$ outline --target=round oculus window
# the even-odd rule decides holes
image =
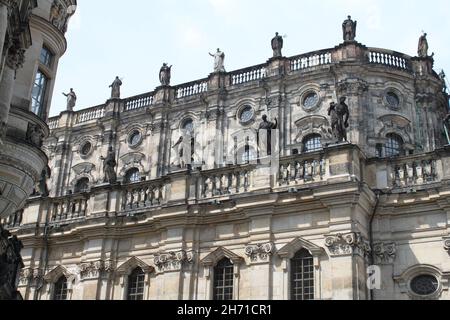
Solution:
[[[389,107],[394,108],[398,108],[400,104],[400,99],[397,94],[396,94],[393,92],[388,92],[386,96],[386,100],[389,106]]]
[[[303,101],[303,105],[305,108],[305,109],[309,110],[313,108],[318,104],[319,100],[319,95],[315,92],[309,92],[305,97]]]
[[[432,294],[436,293],[439,287],[439,283],[435,276],[429,275],[422,275],[415,277],[411,282],[411,290],[416,294],[422,296],[428,296]]]
[[[133,147],[138,145],[141,141],[141,139],[142,137],[140,132],[136,130],[137,131],[133,131],[133,132],[129,137],[129,145]]]
[[[255,114],[253,108],[250,106],[246,106],[241,112],[239,117],[241,123],[247,123],[251,121],[254,117]]]
[[[88,156],[92,149],[92,144],[89,142],[87,142],[83,144],[81,148],[81,155],[84,156]]]

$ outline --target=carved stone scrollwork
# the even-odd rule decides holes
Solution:
[[[90,279],[95,279],[100,277],[103,272],[108,273],[114,271],[114,262],[110,260],[104,261],[99,260],[99,261],[83,263],[79,265],[79,272],[81,279],[81,280]]]
[[[444,248],[450,255],[450,237],[446,237],[445,239],[444,237]]]
[[[395,243],[376,243],[373,248],[375,257],[375,263],[378,264],[393,264],[395,260],[396,256],[396,252],[397,252]]]
[[[363,81],[359,80],[346,80],[338,83],[338,91],[339,95],[343,96],[360,95],[365,92],[368,91],[369,87],[367,83]]]
[[[267,261],[271,257],[273,253],[274,247],[273,243],[268,243],[264,244],[248,245],[245,249],[245,254],[250,258],[252,262],[263,261]]]
[[[25,49],[21,48],[19,44],[18,44],[16,40],[11,47],[9,49],[8,54],[6,58],[6,65],[13,70],[17,70],[23,67],[23,66],[25,59]]]
[[[26,135],[26,141],[34,146],[38,148],[41,148],[43,144],[43,140],[45,136],[44,132],[41,127],[32,123],[28,123],[28,129]]]
[[[184,264],[192,264],[194,260],[194,251],[185,251],[183,250],[178,252],[172,252],[160,254],[155,256],[154,261],[155,264],[160,271],[173,271],[180,270]]]
[[[342,256],[349,255],[358,254],[365,257],[369,254],[371,250],[368,242],[364,240],[360,233],[351,232],[353,233],[330,235],[326,236],[325,243],[329,250],[332,256]]]

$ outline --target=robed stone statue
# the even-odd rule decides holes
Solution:
[[[348,141],[347,136],[347,130],[349,126],[349,122],[348,124],[350,114],[348,105],[345,103],[347,98],[342,97],[339,104],[334,103],[334,102],[330,104],[330,108],[328,110],[328,114],[330,117],[332,130],[335,137],[337,141],[335,142],[339,143],[343,142]]]
[[[67,94],[63,92],[63,95],[67,97],[67,111],[73,111],[74,108],[76,104],[77,98],[76,94],[73,90],[73,88],[71,88],[69,93],[67,93]]]
[[[276,58],[278,57],[282,57],[283,42],[283,37],[278,34],[280,33],[276,32],[276,34],[274,38],[272,39],[271,43],[273,51],[273,57]]]
[[[162,86],[168,86],[170,85],[171,77],[171,70],[172,66],[169,67],[167,63],[163,63],[163,66],[161,67],[159,76],[160,82]]]
[[[116,165],[117,167],[117,163],[115,159],[115,154],[112,147],[110,145],[108,152],[107,158],[101,157],[101,160],[103,160],[104,184],[105,183],[113,184],[117,182],[117,176],[115,170]]]
[[[112,88],[111,97],[111,99],[120,99],[120,87],[121,87],[123,83],[122,83],[121,79],[117,76],[113,83],[108,87],[111,88]]]
[[[343,35],[344,41],[355,41],[356,36],[357,22],[352,20],[350,15],[349,15],[347,21],[346,19],[343,23]]]
[[[267,115],[263,115],[262,120],[263,118],[263,122],[260,124],[257,135],[257,143],[260,148],[260,149],[264,150],[265,147],[268,156],[272,155],[272,130],[273,130],[277,129],[278,125],[278,121],[276,117],[274,122],[269,122],[268,119]]]
[[[226,72],[224,67],[225,53],[221,52],[219,48],[218,48],[216,53],[215,54],[209,53],[210,56],[214,57],[214,72]]]
[[[429,47],[427,37],[427,33],[425,33],[420,37],[418,47],[418,56],[422,58],[424,58],[428,57],[428,53]]]

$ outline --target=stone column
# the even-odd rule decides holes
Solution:
[[[5,42],[7,28],[8,22],[8,9],[6,1],[0,0],[0,57],[3,58],[3,53]],[[0,69],[0,78],[1,78],[3,71],[3,59],[0,59],[0,64],[1,62]]]

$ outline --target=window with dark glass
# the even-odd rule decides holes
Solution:
[[[67,282],[67,278],[64,276],[63,276],[55,283],[54,288],[54,300],[67,300],[68,287]]]
[[[395,134],[391,134],[387,136],[387,141],[385,145],[385,157],[397,157],[402,155],[403,153],[403,139],[397,135]]]
[[[422,296],[426,296],[431,295],[437,292],[439,288],[439,281],[434,276],[430,275],[419,275],[412,280],[410,286],[411,286],[411,290],[416,294]]]
[[[400,103],[400,98],[393,92],[388,92],[386,95],[386,99],[390,107],[395,109],[399,107]]]
[[[322,149],[322,143],[321,141],[322,139],[320,135],[310,135],[305,138],[303,142],[304,146],[304,152],[312,152],[317,151]]]
[[[52,61],[53,59],[53,55],[49,49],[45,47],[44,47],[41,49],[40,60],[41,63],[49,68],[51,68]]]
[[[87,178],[81,178],[77,183],[75,187],[75,193],[83,193],[88,191],[89,189],[89,179]]]
[[[251,106],[247,106],[241,111],[240,115],[240,119],[241,123],[245,124],[250,122],[254,117],[255,113],[253,108]]]
[[[182,126],[183,132],[184,130],[186,134],[193,134],[194,130],[194,123],[192,119],[189,119],[185,120]]]
[[[319,101],[319,97],[317,93],[315,92],[309,92],[305,97],[303,102],[303,106],[308,110],[313,108],[317,105]]]
[[[44,109],[43,107],[46,89],[48,82],[48,78],[39,70],[38,69],[35,79],[32,91],[32,106],[31,111],[35,114],[39,116],[42,116]]]
[[[135,147],[136,146],[140,143],[142,139],[142,135],[141,135],[140,131],[136,130],[134,131],[133,131],[129,137],[129,143],[131,147]]]
[[[92,149],[92,144],[90,142],[86,142],[85,145],[84,143],[81,149],[81,154],[84,156],[88,156]]]
[[[139,170],[140,169],[134,168],[127,171],[125,179],[126,181],[126,183],[135,183],[140,182],[141,178],[141,176]]]
[[[233,285],[234,269],[233,265],[229,259],[225,258],[218,263],[214,269],[214,300],[223,301],[229,300],[233,300]]]
[[[291,300],[314,300],[314,264],[312,255],[305,249],[303,249],[298,252],[291,261]]]
[[[138,268],[134,269],[130,276],[128,278],[128,285],[127,300],[140,301],[144,300],[145,277],[145,273],[143,271],[139,266]]]

